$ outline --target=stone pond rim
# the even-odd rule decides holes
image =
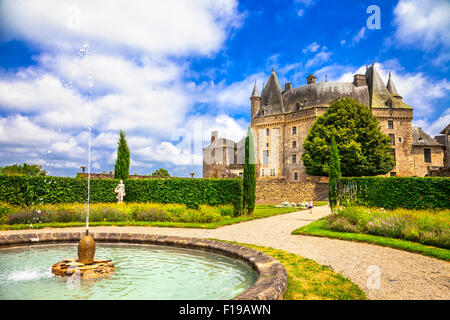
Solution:
[[[258,279],[248,290],[233,298],[233,300],[281,300],[287,288],[287,272],[281,263],[272,257],[264,253],[254,249],[230,243],[206,239],[156,235],[150,234],[107,232],[90,233],[96,242],[111,243],[123,243],[146,244],[169,246],[206,251],[226,256],[243,261],[258,273]],[[76,243],[83,237],[83,232],[57,232],[43,232],[0,235],[0,250],[2,247],[26,245],[61,243]]]

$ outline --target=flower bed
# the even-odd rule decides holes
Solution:
[[[139,203],[123,203],[119,204],[109,203],[98,203],[90,205],[89,221],[93,222],[110,221],[108,222],[129,221],[193,222],[202,223],[207,223],[220,221],[235,214],[233,205],[223,205],[217,206],[199,205],[197,210],[189,208],[184,204]],[[69,222],[84,222],[86,219],[87,209],[87,205],[78,203],[64,204],[48,204],[34,205],[26,207],[14,206],[0,202],[0,224],[32,224],[58,222],[66,223]]]
[[[347,207],[337,209],[329,216],[324,221],[323,229],[341,232],[362,233],[406,240],[447,249],[450,249],[450,210],[434,211],[398,209],[394,210],[360,207]]]

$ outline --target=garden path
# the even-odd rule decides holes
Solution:
[[[450,263],[418,254],[382,246],[341,240],[290,234],[294,229],[298,228],[329,214],[331,209],[327,206],[318,206],[311,211],[306,210],[259,219],[213,229],[171,228],[153,227],[90,227],[90,233],[103,232],[145,233],[186,237],[211,238],[240,242],[284,250],[314,260],[322,265],[328,266],[351,280],[364,290],[369,299],[450,299]],[[51,229],[16,231],[0,231],[0,233],[38,232],[83,232],[83,228],[66,228],[62,229]]]

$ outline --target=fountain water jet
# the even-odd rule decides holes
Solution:
[[[76,275],[83,279],[90,278],[88,279],[102,277],[110,273],[114,272],[114,264],[109,261],[111,260],[94,260],[95,252],[95,242],[93,238],[89,233],[90,192],[90,177],[91,155],[91,122],[89,117],[88,122],[88,158],[87,201],[86,224],[86,234],[81,239],[78,245],[78,259],[72,259],[64,260],[53,265],[52,268],[52,273],[61,276],[69,276]],[[88,102],[90,107],[92,101],[93,85],[92,76],[88,75]],[[85,42],[79,52],[80,57],[84,57],[88,56],[89,42]],[[88,67],[89,65],[89,58],[88,60]]]

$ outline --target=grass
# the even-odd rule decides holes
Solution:
[[[421,254],[446,261],[450,261],[450,250],[426,245],[410,241],[366,234],[345,232],[340,232],[323,229],[326,217],[312,223],[297,229],[291,233],[295,235],[307,235],[332,238],[337,239],[370,243],[408,251]]]
[[[90,222],[89,226],[133,226],[156,227],[168,227],[191,228],[195,228],[214,229],[222,226],[273,216],[303,210],[298,208],[275,208],[274,206],[264,205],[257,205],[253,214],[249,216],[245,215],[234,217],[225,217],[225,219],[219,221],[207,223],[181,222],[157,221],[118,221],[114,222],[106,221]],[[64,223],[52,222],[50,223],[41,223],[33,224],[31,228],[29,224],[18,224],[10,225],[6,224],[0,225],[0,230],[18,230],[31,229],[54,228],[58,228],[81,227],[85,226],[85,222],[68,222]]]
[[[288,286],[284,298],[286,300],[363,300],[367,299],[364,292],[355,284],[348,279],[338,274],[329,268],[321,265],[312,260],[304,258],[295,254],[272,248],[234,242],[230,242],[247,247],[266,253],[279,261],[286,268],[288,279]]]

